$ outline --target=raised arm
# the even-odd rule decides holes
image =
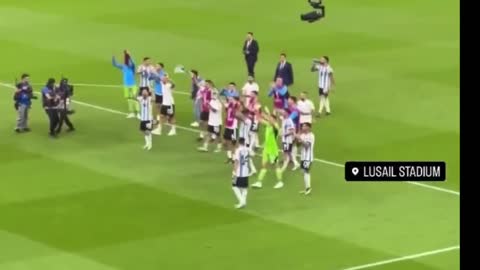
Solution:
[[[114,56],[112,56],[112,65],[117,68],[119,69],[123,69],[123,66],[121,64],[117,63],[117,62]]]

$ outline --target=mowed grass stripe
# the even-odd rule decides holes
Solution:
[[[458,196],[460,195],[460,192],[448,189],[417,182],[408,181],[407,183],[415,185],[421,187],[447,193]],[[84,106],[103,111],[107,112],[126,116],[127,113],[107,108],[101,106],[95,105],[81,101],[73,100],[74,103]],[[339,163],[317,158],[315,158],[315,161],[329,165],[337,167],[344,168],[344,165]],[[105,87],[112,87],[117,88],[122,86],[116,85],[89,84],[82,83],[78,85],[84,86]],[[197,133],[200,132],[196,129],[191,128],[178,125],[177,124],[177,128],[191,132]],[[12,88],[12,85],[4,83],[0,83],[0,85],[7,87]],[[176,91],[175,92],[185,95],[188,95],[188,92]]]

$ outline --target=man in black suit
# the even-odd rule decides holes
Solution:
[[[245,57],[246,62],[248,71],[248,76],[249,76],[255,77],[254,68],[257,60],[257,56],[259,51],[259,47],[258,42],[254,39],[253,38],[253,33],[248,31],[247,36],[247,37],[244,43],[243,48],[243,53]]]
[[[274,82],[278,77],[282,78],[285,85],[290,86],[294,83],[293,68],[291,64],[292,63],[287,62],[285,53],[280,54],[280,60],[276,68],[275,74],[273,80]]]

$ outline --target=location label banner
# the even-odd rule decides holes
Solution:
[[[366,161],[350,161],[345,163],[345,179],[348,181],[445,181],[446,177],[446,163],[439,161],[413,161],[415,162],[399,161],[394,162],[392,161],[372,162]]]

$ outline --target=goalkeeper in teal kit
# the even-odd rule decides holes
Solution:
[[[138,118],[139,108],[137,97],[137,88],[135,78],[135,64],[129,53],[126,51],[124,51],[124,64],[119,64],[113,55],[112,60],[112,65],[122,71],[123,75],[124,96],[126,99],[128,106],[128,113],[127,118],[134,118],[136,115]]]

